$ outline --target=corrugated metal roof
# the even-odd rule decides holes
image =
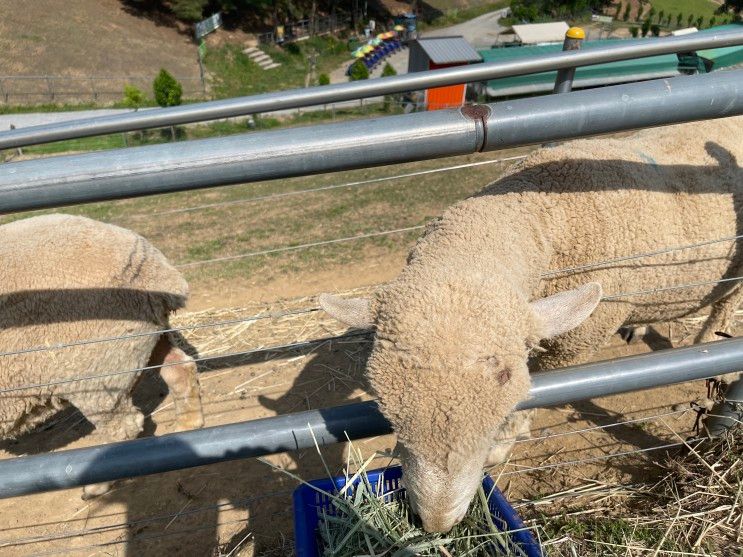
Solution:
[[[421,38],[416,41],[434,64],[438,64],[478,62],[483,60],[479,53],[462,37],[432,37],[428,38]]]
[[[546,23],[515,25],[511,26],[514,32],[522,44],[534,44],[552,42],[562,42],[569,27],[566,22],[552,22]]]
[[[574,88],[589,87],[679,75],[679,59],[674,53],[635,59],[578,67],[575,74]],[[528,94],[551,91],[554,85],[556,71],[490,80],[487,84],[488,95],[492,97]],[[532,57],[537,57],[563,50],[561,44],[495,48],[479,51],[485,62],[501,62]],[[728,47],[698,51],[698,55],[713,61],[715,70],[743,63],[743,46]],[[606,40],[584,41],[582,49],[598,48],[613,45],[639,43],[653,39],[610,39]],[[737,29],[741,29],[741,24],[729,24],[698,31],[703,34]]]

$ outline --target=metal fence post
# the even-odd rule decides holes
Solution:
[[[557,94],[571,92],[572,86],[575,73],[575,67],[558,70],[553,93]],[[563,45],[563,51],[576,50],[580,50],[582,43],[585,38],[585,33],[583,29],[579,27],[571,27],[566,33]]]
[[[54,103],[55,97],[54,88],[52,84],[52,81],[50,77],[47,77],[46,80],[48,89],[50,96],[50,101]]]
[[[553,90],[553,94],[571,93],[576,67],[571,67],[558,70]],[[579,27],[572,27],[566,32],[563,45],[563,51],[569,51],[580,50],[582,43],[585,38],[585,33],[583,29]],[[554,147],[559,144],[556,142],[550,142],[543,145],[545,147]]]
[[[710,416],[705,422],[705,427],[708,433],[712,437],[716,437],[721,435],[737,423],[743,423],[743,375],[740,375],[736,380],[729,385],[726,391],[724,400],[715,405],[711,411]]]

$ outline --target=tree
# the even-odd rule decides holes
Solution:
[[[651,28],[651,31],[652,35],[657,37],[660,36],[660,26],[656,24],[652,24],[650,30]]]
[[[621,14],[623,5],[622,2],[618,2],[615,14],[615,19],[619,19]]]
[[[743,10],[743,0],[725,0],[722,7],[725,12],[732,10],[738,16]]]
[[[641,31],[642,37],[646,37],[649,31],[650,31],[651,23],[651,18],[647,17],[643,22],[641,27]]]
[[[709,25],[710,27],[715,26],[716,22],[716,19],[713,15],[709,20]]]
[[[694,15],[692,14],[690,14],[687,19],[687,26],[690,28],[694,20]]]
[[[394,76],[397,75],[397,71],[395,69],[390,63],[386,63],[383,69],[381,76],[384,77]]]
[[[625,22],[629,20],[631,13],[631,4],[628,3],[626,7],[623,15],[622,18]]]
[[[658,15],[657,23],[659,23],[659,25],[665,16],[665,14],[664,10],[660,10],[657,15]]]
[[[681,26],[683,18],[683,13],[681,12],[679,12],[676,19],[676,26],[679,27]]]
[[[702,16],[699,16],[696,21],[696,27],[700,30],[703,26],[704,21]]]
[[[137,109],[145,104],[146,100],[144,93],[134,85],[124,84],[124,92],[123,105],[129,108]]]
[[[358,60],[351,65],[351,68],[349,74],[350,81],[354,81],[361,80],[369,78],[369,72],[365,64],[362,61]]]
[[[153,88],[155,99],[159,106],[164,107],[181,105],[182,89],[181,84],[168,72],[162,68],[153,82]]]
[[[329,85],[330,83],[330,77],[325,73],[320,73],[318,77],[318,83],[320,86]]]
[[[639,29],[637,26],[633,26],[629,28],[629,31],[632,36],[632,37],[637,38],[639,34]]]

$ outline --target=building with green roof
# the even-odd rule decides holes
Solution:
[[[743,45],[699,51],[695,54],[703,60],[690,56],[680,57],[675,54],[648,57],[580,67],[576,69],[573,87],[577,89],[591,87],[675,76],[696,71],[714,70],[737,65],[743,63]],[[535,74],[497,79],[488,81],[486,85],[486,96],[493,98],[534,94],[552,91],[557,72],[552,71]],[[561,43],[542,45],[510,47],[496,47],[479,51],[485,62],[497,63],[532,57],[537,57],[561,51],[563,47]],[[581,49],[589,49],[619,44],[638,43],[649,39],[610,39],[606,40],[585,41]],[[703,34],[741,28],[741,24],[730,24],[715,27],[697,32]]]

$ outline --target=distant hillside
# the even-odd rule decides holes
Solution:
[[[20,2],[16,0],[0,0],[0,50],[2,54],[1,75],[121,76],[128,75],[154,76],[160,68],[165,68],[176,76],[198,78],[199,74],[196,46],[190,36],[172,25],[163,25],[145,17],[139,17],[118,0],[35,0]]]

